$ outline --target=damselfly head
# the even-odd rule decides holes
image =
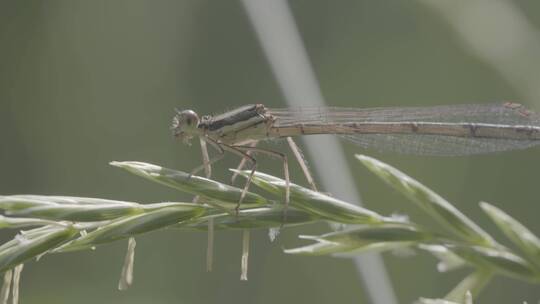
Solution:
[[[198,134],[199,117],[194,111],[190,110],[185,110],[181,111],[175,108],[176,114],[173,119],[171,127],[172,132],[175,137],[181,139],[184,143],[189,144],[189,142],[194,136]]]

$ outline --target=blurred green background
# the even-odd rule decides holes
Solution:
[[[111,160],[139,160],[188,171],[200,163],[199,148],[175,141],[168,130],[174,107],[193,109],[199,113],[216,113],[248,103],[260,102],[272,106],[286,106],[240,1],[72,1],[6,1],[0,3],[0,194],[54,194],[97,197],[144,202],[191,200],[190,196],[136,178],[108,165]],[[280,249],[303,243],[295,236],[329,231],[324,223],[284,230],[278,241],[270,243],[265,230],[253,233],[249,282],[239,282],[241,233],[223,232],[217,235],[215,269],[213,273],[205,273],[205,233],[164,231],[138,237],[134,286],[124,293],[116,289],[126,245],[123,241],[88,252],[47,256],[38,263],[27,263],[22,276],[22,303],[368,303],[351,260],[322,257],[285,256]],[[539,111],[540,103],[503,76],[501,72],[471,52],[440,14],[423,1],[301,1],[289,2],[326,99],[331,105],[360,107],[450,104],[495,101],[505,99],[517,100]],[[383,214],[406,213],[419,222],[433,223],[354,160],[353,153],[368,153],[403,170],[443,195],[489,231],[503,239],[476,204],[481,200],[497,205],[527,225],[533,232],[540,233],[538,190],[538,149],[483,156],[443,158],[380,154],[344,144],[366,206]],[[421,253],[411,257],[384,256],[400,303],[409,303],[420,296],[442,297],[469,272],[463,270],[446,274],[437,274],[433,257]],[[488,286],[478,303],[535,303],[540,297],[540,287],[498,277]],[[534,0],[513,2],[531,27],[540,26],[540,2]],[[230,156],[214,168],[216,179],[228,181],[227,168],[235,166],[238,160]],[[282,174],[274,161],[261,160],[260,169],[276,175]],[[304,183],[298,167],[293,166],[292,179]],[[533,67],[540,63],[540,54],[528,63]],[[12,232],[1,231],[3,241],[13,236]],[[278,149],[286,150],[286,146],[278,142]]]

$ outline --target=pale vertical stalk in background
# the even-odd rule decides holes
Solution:
[[[266,1],[262,0],[243,0],[244,6],[268,61],[289,106],[324,106],[324,101],[301,38],[287,3],[283,0]],[[312,158],[315,170],[319,172],[341,172],[339,177],[332,174],[324,174],[320,175],[324,190],[335,194],[339,197],[352,202],[360,202],[360,197],[345,159],[342,148],[337,139],[326,136],[320,136],[315,139],[304,139]],[[374,304],[392,304],[397,303],[391,283],[387,275],[382,259],[377,254],[365,254],[354,259],[360,273],[367,293]],[[319,151],[315,154],[311,151]]]

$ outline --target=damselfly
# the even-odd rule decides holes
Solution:
[[[201,137],[201,142],[209,143],[219,151],[219,155],[213,159],[206,158],[204,166],[198,167],[195,171],[205,168],[222,157],[226,150],[243,158],[241,166],[247,161],[252,162],[252,170],[244,188],[245,195],[256,167],[256,160],[250,153],[264,153],[283,159],[283,167],[287,189],[289,184],[288,161],[283,153],[254,147],[257,142],[271,139],[286,138],[301,166],[310,184],[315,187],[313,180],[292,137],[303,135],[326,134],[336,134],[362,147],[408,154],[448,156],[478,154],[526,148],[540,144],[540,116],[513,102],[506,102],[496,104],[480,104],[425,107],[363,108],[318,107],[314,108],[268,108],[261,104],[247,105],[220,115],[199,117],[193,110],[177,111],[171,128],[175,136],[187,142],[195,136]],[[285,204],[289,204],[289,191],[286,192]]]

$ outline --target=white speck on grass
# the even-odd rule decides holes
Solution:
[[[268,235],[271,242],[274,242],[277,237],[280,233],[280,228],[278,227],[273,227],[268,230]]]

